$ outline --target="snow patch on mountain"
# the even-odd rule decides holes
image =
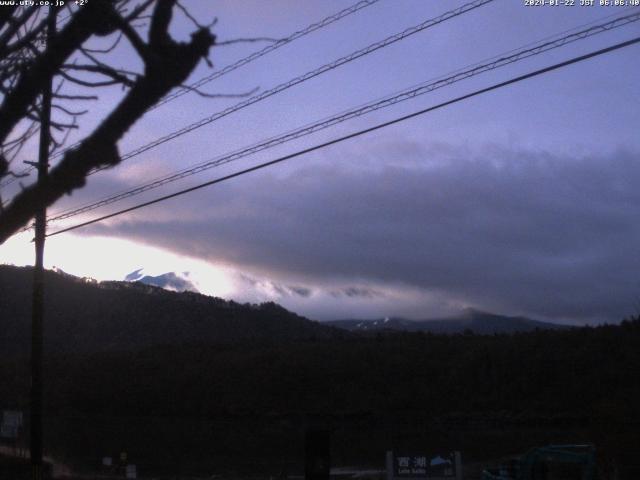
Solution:
[[[145,275],[143,273],[143,268],[134,271],[125,276],[125,281],[138,282],[172,291],[188,291],[199,292],[199,290],[190,278],[190,272],[184,272],[180,273],[172,272],[168,272],[157,276]]]

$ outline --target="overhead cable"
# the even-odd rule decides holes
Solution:
[[[303,29],[297,31],[253,53],[206,76],[184,88],[179,89],[173,93],[166,96],[150,109],[154,109],[192,91],[202,86],[266,55],[288,44],[317,30],[327,26],[366,7],[370,6],[380,0],[363,0],[351,6],[310,25]]]
[[[512,51],[510,55],[494,57],[490,62],[475,65],[471,68],[457,71],[452,75],[408,89],[396,94],[363,105],[271,138],[250,146],[182,170],[99,200],[52,214],[50,222],[66,219],[139,194],[228,163],[316,132],[346,121],[399,103],[466,79],[546,52],[569,44],[640,20],[640,12],[632,14],[559,38],[541,43],[528,48]]]
[[[235,112],[280,93],[288,89],[378,50],[386,47],[417,33],[463,14],[494,1],[495,0],[475,0],[459,7],[427,20],[396,34],[390,36],[306,73],[293,78],[270,89],[242,101],[232,106],[206,117],[139,147],[121,156],[122,161],[129,159],[142,153],[229,115]],[[93,173],[107,168],[102,168],[93,171]]]
[[[106,215],[56,231],[47,235],[49,237],[74,230],[148,206],[158,203],[216,184],[256,171],[347,140],[393,125],[430,112],[506,86],[538,76],[576,63],[639,43],[640,37],[636,37],[630,40],[623,42],[540,69],[513,78],[430,107],[338,138],[313,146],[243,170],[164,196]]]
[[[361,0],[353,5],[311,24],[306,27],[291,34],[241,59],[218,70],[186,87],[180,88],[175,92],[166,96],[148,110],[149,111],[167,103],[208,83],[250,63],[288,44],[313,32],[336,22],[356,12],[374,4],[381,0]],[[52,155],[52,158],[58,157],[63,154],[68,150],[79,146],[78,142]],[[11,178],[0,184],[0,188],[6,186],[14,182],[16,178]],[[35,167],[28,167],[23,170],[20,175],[28,174]],[[58,20],[59,23],[71,17],[72,13]]]

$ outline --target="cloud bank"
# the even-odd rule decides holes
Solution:
[[[640,300],[640,254],[640,227],[636,214],[640,199],[640,161],[638,152],[622,151],[600,156],[558,156],[545,152],[486,146],[480,150],[440,144],[427,146],[414,142],[385,139],[362,146],[331,150],[286,168],[246,176],[164,207],[160,214],[154,209],[110,224],[94,226],[87,232],[122,236],[232,266],[250,277],[263,278],[286,287],[277,294],[297,307],[307,305],[317,318],[352,312],[355,317],[371,313],[365,305],[376,305],[381,315],[400,314],[423,318],[470,306],[486,310],[579,322],[617,321],[633,313]],[[344,300],[354,306],[344,309],[330,307],[331,300],[337,304]],[[314,305],[314,298],[327,303]]]

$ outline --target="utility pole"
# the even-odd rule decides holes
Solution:
[[[32,314],[31,371],[30,426],[30,453],[32,472],[32,480],[43,480],[43,324],[44,302],[44,268],[43,263],[46,228],[46,208],[43,204],[38,210],[35,216],[35,262],[33,284]],[[48,164],[50,143],[50,129],[52,94],[52,78],[43,89],[41,99],[41,108],[39,148],[39,156],[37,164],[38,176],[38,183],[45,182],[48,172]],[[55,7],[51,6],[48,13],[46,48],[50,48],[56,26],[56,12]]]

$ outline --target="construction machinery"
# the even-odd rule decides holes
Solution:
[[[513,458],[496,468],[487,469],[482,472],[482,480],[596,480],[596,462],[595,449],[593,445],[549,445],[531,449],[525,454],[517,458]]]

